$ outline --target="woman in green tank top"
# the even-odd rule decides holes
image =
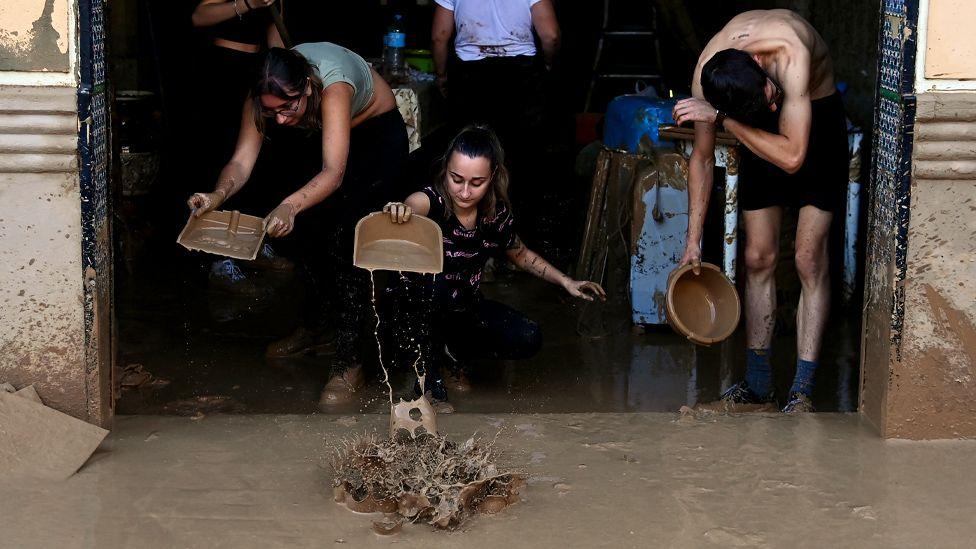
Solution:
[[[320,288],[333,293],[323,298],[336,312],[336,351],[331,375],[320,400],[323,406],[347,401],[362,385],[360,324],[370,298],[367,273],[352,266],[352,247],[355,224],[360,218],[401,194],[398,183],[408,154],[407,133],[390,86],[358,55],[332,43],[301,44],[293,49],[272,48],[263,55],[259,76],[244,107],[239,138],[234,154],[220,174],[214,192],[194,194],[187,203],[198,215],[216,208],[241,189],[251,176],[269,126],[304,129],[312,138],[321,139],[321,169],[272,209],[264,220],[269,237],[294,236],[303,261]],[[334,324],[321,309],[315,322],[319,326]],[[287,159],[274,158],[275,166]],[[287,173],[287,166],[281,163],[281,173]],[[299,161],[293,157],[287,164]]]

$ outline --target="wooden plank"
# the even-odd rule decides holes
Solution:
[[[576,270],[576,278],[582,278],[590,272],[596,241],[596,237],[605,207],[606,185],[610,165],[611,155],[609,150],[603,148],[598,155],[596,168],[592,182],[588,210],[580,252]]]
[[[659,125],[659,136],[661,139],[684,140],[694,140],[694,129],[666,124]],[[732,146],[738,145],[739,143],[732,133],[721,131],[716,133],[716,144]]]

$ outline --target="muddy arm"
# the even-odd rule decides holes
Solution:
[[[702,237],[704,221],[707,211],[714,175],[716,130],[713,124],[706,122],[694,122],[695,132],[693,149],[689,159],[688,190],[689,205],[688,210],[688,224],[685,251],[679,265],[700,262],[700,244]],[[700,79],[701,64],[696,70],[692,90],[693,96],[697,98],[703,97]]]
[[[812,119],[810,94],[808,90],[809,80],[809,55],[804,48],[799,48],[804,52],[791,59],[783,83],[784,99],[779,120],[779,135],[760,130],[731,119],[726,120],[724,127],[759,157],[775,165],[790,174],[797,172],[804,163],[807,150]]]
[[[351,124],[351,106],[353,90],[349,83],[337,82],[324,89],[322,93],[321,114],[323,122],[322,136],[323,158],[323,169],[300,189],[285,199],[282,203],[292,206],[297,214],[321,202],[333,194],[342,184],[348,158]]]
[[[539,37],[545,63],[547,67],[551,67],[561,46],[561,32],[551,0],[541,0],[531,8],[531,13],[532,23],[536,33]]]
[[[242,188],[250,176],[261,149],[262,143],[262,136],[255,126],[251,100],[249,96],[244,102],[242,110],[241,126],[235,151],[231,159],[219,175],[215,191],[222,193],[225,199],[231,197]]]
[[[447,75],[447,67],[449,55],[448,48],[450,41],[454,34],[455,29],[454,12],[446,9],[436,4],[432,26],[431,43],[432,55],[435,67],[435,72],[439,81],[440,86],[443,82]]]

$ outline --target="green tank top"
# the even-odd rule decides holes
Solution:
[[[352,117],[357,116],[366,108],[372,99],[374,83],[370,66],[364,59],[355,53],[341,46],[326,42],[297,44],[293,49],[298,52],[317,68],[324,88],[338,82],[344,82],[350,85],[354,91],[352,102]]]

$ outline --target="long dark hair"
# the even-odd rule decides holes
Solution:
[[[262,114],[261,96],[267,94],[289,101],[298,98],[305,93],[306,86],[311,84],[311,93],[308,98],[304,113],[298,125],[303,128],[318,129],[322,127],[320,108],[323,85],[316,67],[297,51],[275,47],[262,53],[259,63],[260,69],[257,80],[250,92],[254,122],[258,130],[263,134],[266,122]]]
[[[511,210],[508,197],[509,173],[505,165],[504,151],[495,132],[489,126],[476,124],[465,127],[453,138],[441,160],[441,167],[434,187],[442,198],[446,206],[445,215],[452,215],[454,210],[454,203],[445,185],[450,158],[456,152],[470,158],[486,157],[489,161],[492,173],[488,191],[478,204],[479,218],[481,222],[487,222],[496,216],[500,204]]]

